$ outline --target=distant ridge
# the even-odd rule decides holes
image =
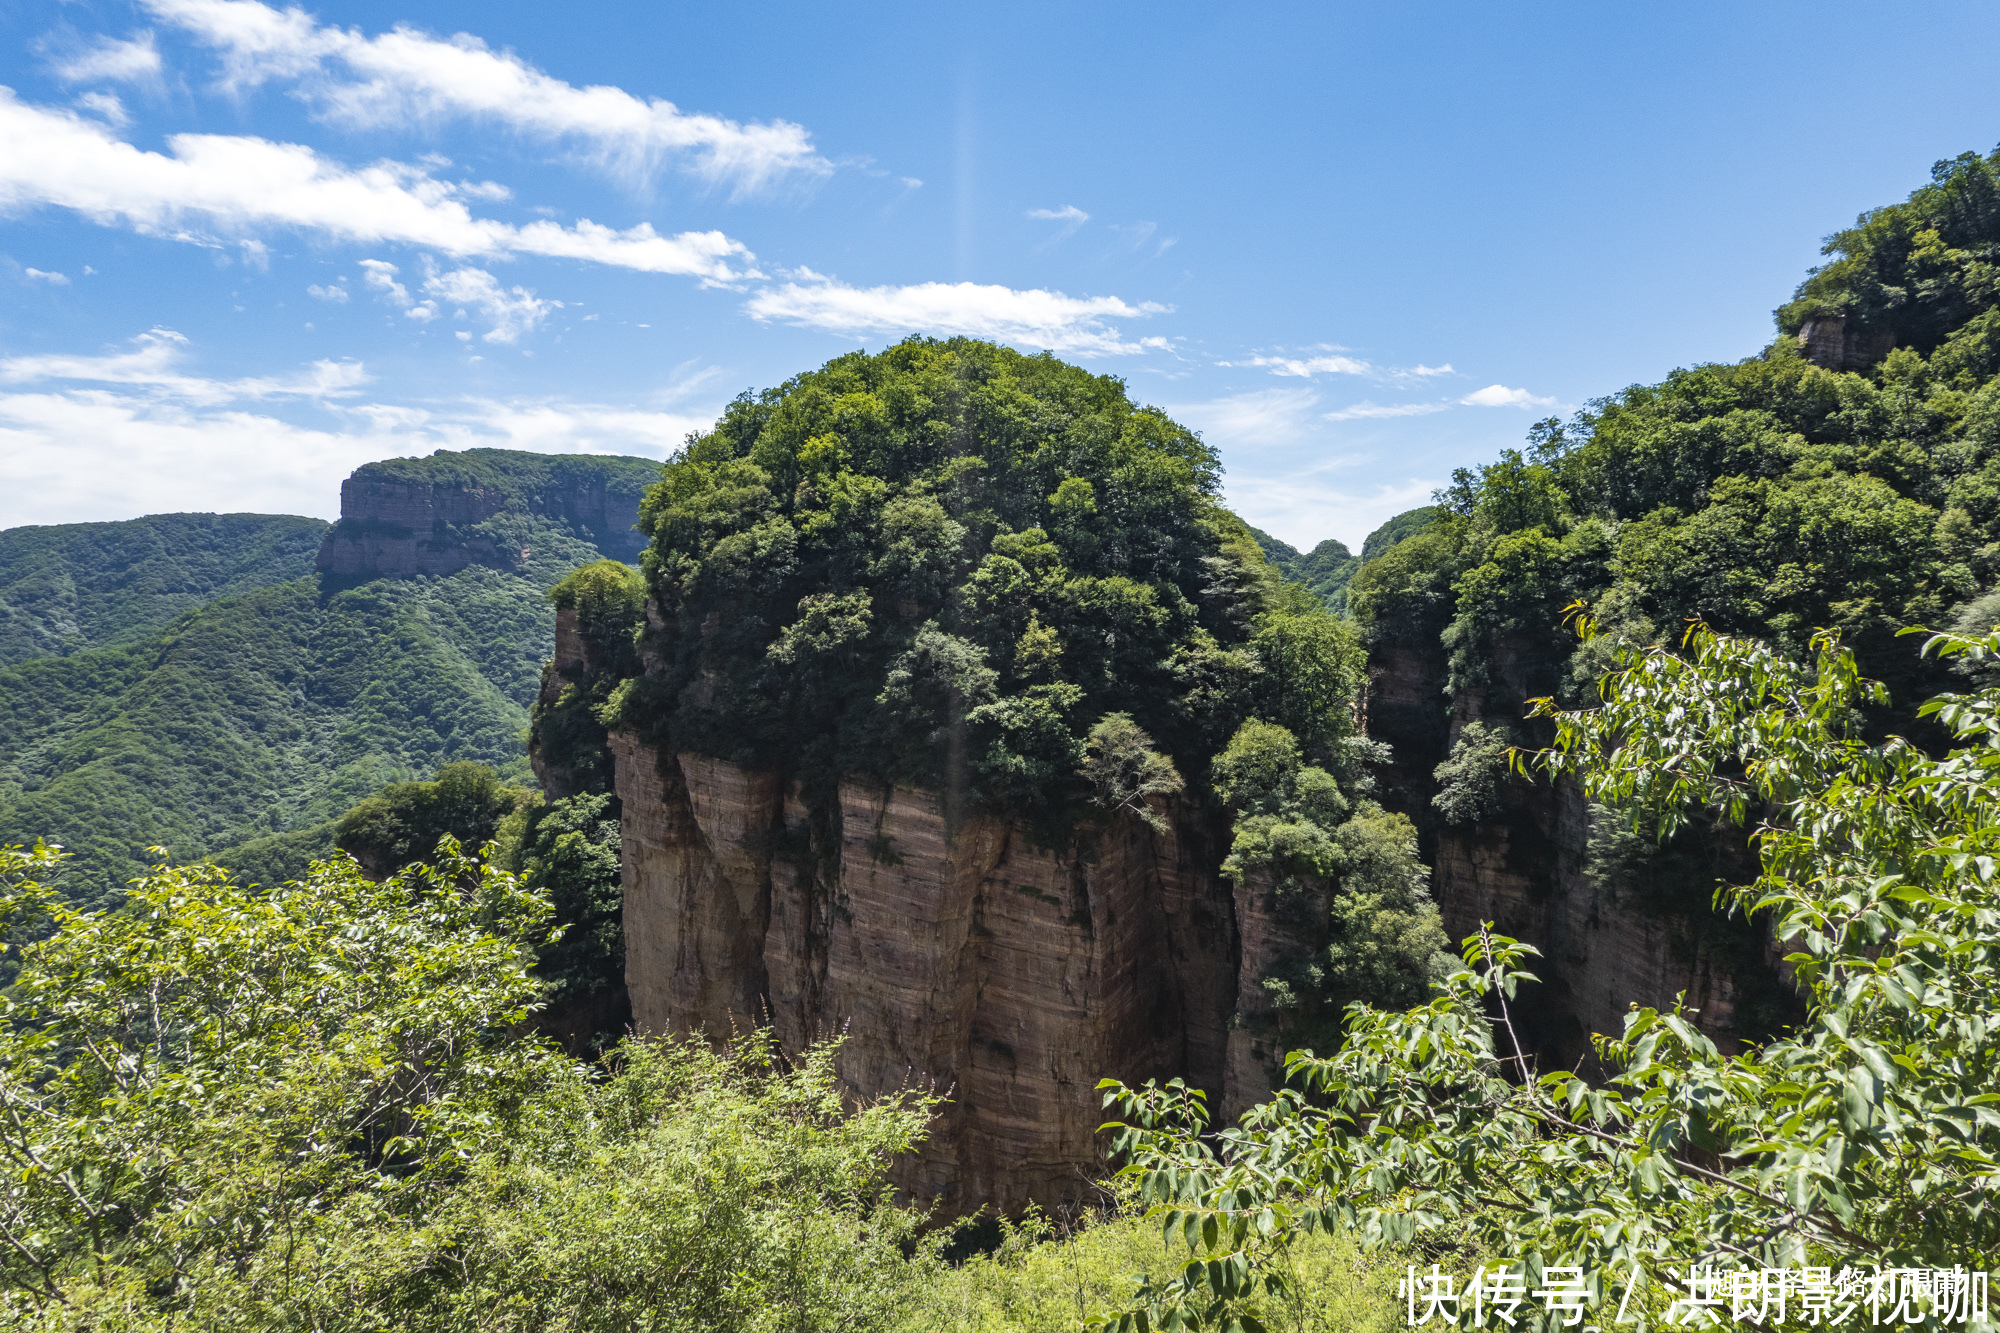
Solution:
[[[21,526],[0,531],[0,665],[143,640],[181,615],[214,599],[308,575],[329,524],[319,519],[285,515],[180,513],[153,515],[127,521]]]
[[[533,563],[534,520],[570,538],[589,543],[605,556],[632,562],[644,548],[645,538],[634,529],[645,490],[660,477],[660,463],[645,458],[589,455],[542,455],[494,448],[373,462],[358,469],[342,485],[341,519],[327,535],[316,562],[320,571],[345,580],[449,574],[473,564],[513,571]]]
[[[514,782],[531,782],[523,738],[544,663],[553,652],[554,614],[544,595],[568,572],[610,554],[634,557],[642,539],[629,529],[645,486],[660,475],[654,460],[479,450],[366,465],[348,484],[341,524],[257,515],[181,515],[0,533],[0,589],[20,656],[0,664],[0,844],[46,838],[73,851],[61,888],[78,904],[115,904],[156,843],[182,858],[209,855],[263,883],[286,877],[331,849],[330,821],[389,782],[430,777],[443,763],[486,762]]]

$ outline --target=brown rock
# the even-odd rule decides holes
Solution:
[[[767,1016],[786,1049],[844,1029],[841,1075],[859,1097],[878,1096],[915,1082],[949,1090],[950,1102],[902,1184],[958,1214],[989,1204],[1009,1212],[1076,1199],[1102,1167],[1100,1078],[1177,1077],[1220,1093],[1238,967],[1231,895],[1210,868],[1221,860],[1212,836],[1182,809],[1162,804],[1166,835],[1129,816],[1079,833],[1069,848],[1038,847],[1021,826],[977,816],[951,828],[936,793],[846,780],[818,811],[794,785],[705,756],[661,754],[627,734],[612,736],[623,809],[627,978],[638,1030],[723,1036]]]

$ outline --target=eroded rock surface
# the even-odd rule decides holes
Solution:
[[[1396,647],[1376,651],[1371,661],[1368,712],[1369,734],[1391,744],[1394,760],[1380,782],[1384,804],[1411,817],[1420,830],[1423,856],[1433,866],[1432,891],[1453,946],[1489,921],[1497,932],[1537,945],[1544,955],[1532,968],[1542,984],[1524,988],[1514,1016],[1544,1068],[1591,1066],[1589,1033],[1617,1035],[1631,1003],[1670,1009],[1683,992],[1700,1025],[1726,1046],[1759,1030],[1770,1017],[1744,1008],[1784,1002],[1775,946],[1762,932],[1709,910],[1709,896],[1717,881],[1743,882],[1755,871],[1740,834],[1717,834],[1706,847],[1716,858],[1704,876],[1676,867],[1677,892],[1660,891],[1668,875],[1662,866],[1642,867],[1634,883],[1616,886],[1591,869],[1592,813],[1574,784],[1507,782],[1496,811],[1474,823],[1446,823],[1430,803],[1438,788],[1431,772],[1470,722],[1515,726],[1524,745],[1546,740],[1520,722],[1525,699],[1553,691],[1549,662],[1531,646],[1510,642],[1494,652],[1485,685],[1446,696],[1443,654]]]
[[[902,1184],[958,1213],[989,1204],[1007,1212],[1079,1198],[1102,1164],[1100,1078],[1183,1077],[1221,1098],[1239,955],[1231,891],[1212,872],[1221,855],[1189,812],[1162,803],[1166,834],[1129,815],[1062,848],[1039,847],[1019,825],[974,816],[951,828],[936,793],[850,780],[816,810],[797,786],[702,755],[663,754],[627,735],[612,736],[623,808],[627,978],[639,1030],[722,1035],[768,1017],[786,1049],[844,1029],[841,1075],[864,1098],[917,1082],[950,1090],[950,1104]]]

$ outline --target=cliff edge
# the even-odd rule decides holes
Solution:
[[[516,573],[533,559],[536,540],[551,535],[587,543],[611,559],[634,560],[646,542],[634,529],[646,487],[659,478],[659,462],[643,458],[584,455],[545,455],[494,449],[440,451],[428,457],[383,460],[360,467],[342,483],[341,518],[327,534],[315,562],[320,572],[342,581],[449,574],[476,564]]]

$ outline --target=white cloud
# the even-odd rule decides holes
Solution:
[[[696,176],[749,193],[789,176],[821,177],[832,170],[802,126],[782,121],[745,124],[717,116],[687,113],[663,99],[644,100],[613,86],[571,86],[463,32],[443,40],[404,25],[371,38],[357,31],[319,25],[301,9],[276,10],[255,0],[146,0],[151,11],[223,53],[225,86],[241,89],[276,79],[300,81],[302,95],[324,118],[355,127],[400,126],[455,116],[497,121],[529,135],[580,144],[587,157],[633,179],[644,178],[669,158],[684,163]]]
[[[1033,220],[1050,221],[1061,224],[1046,241],[1042,242],[1042,248],[1053,245],[1073,234],[1090,219],[1090,214],[1073,205],[1066,204],[1059,209],[1038,208],[1027,210],[1025,216]]]
[[[1233,470],[1224,485],[1228,505],[1248,522],[1306,551],[1328,537],[1340,540],[1353,554],[1359,554],[1366,536],[1392,516],[1430,503],[1439,480],[1415,478],[1366,490],[1350,490],[1320,481],[1315,475],[1246,476]]]
[[[1362,359],[1342,354],[1346,350],[1336,345],[1323,344],[1302,355],[1256,355],[1244,361],[1218,361],[1221,366],[1267,368],[1276,376],[1309,378],[1322,374],[1341,374],[1396,381],[1458,374],[1449,363],[1436,367],[1420,364],[1413,367],[1381,367]]]
[[[111,136],[103,125],[63,111],[31,106],[0,88],[0,210],[17,211],[43,204],[71,208],[103,224],[123,222],[142,232],[205,244],[216,243],[201,227],[237,234],[259,227],[288,226],[356,242],[393,242],[423,246],[458,257],[534,254],[725,282],[753,275],[732,267],[732,261],[753,259],[745,246],[715,231],[662,236],[646,223],[621,231],[580,219],[571,229],[543,220],[520,227],[473,216],[459,197],[463,189],[406,163],[382,162],[355,170],[322,158],[308,147],[248,137],[186,134],[169,137],[172,156],[143,150]]]
[[[395,264],[379,260],[365,259],[360,261],[360,266],[363,270],[363,279],[366,284],[382,292],[386,298],[399,307],[407,307],[412,303],[407,288],[394,277],[400,270]]]
[[[1448,410],[1451,404],[1445,403],[1378,404],[1365,400],[1360,403],[1324,414],[1324,419],[1332,421],[1391,418],[1409,416],[1424,415]]]
[[[538,298],[531,290],[520,286],[505,288],[490,271],[466,267],[442,273],[427,260],[427,276],[421,288],[425,298],[419,302],[397,278],[399,267],[384,260],[361,260],[364,281],[411,319],[426,323],[440,314],[439,304],[473,308],[493,324],[483,339],[488,342],[511,343],[540,324],[552,310],[563,308],[563,302]]]
[[[744,307],[757,320],[777,320],[853,338],[908,332],[971,336],[1079,355],[1122,355],[1143,352],[1142,344],[1126,340],[1109,320],[1142,318],[1170,311],[1171,307],[1149,302],[1133,305],[1115,297],[1071,297],[1061,292],[959,282],[857,288],[802,268],[791,281],[755,292]]]
[[[549,401],[513,401],[475,400],[463,407],[459,421],[439,427],[465,442],[451,447],[468,448],[479,444],[549,453],[619,453],[666,458],[692,432],[711,429],[723,406],[718,400],[709,410],[690,412],[660,411],[634,407]]]
[[[124,128],[131,123],[131,117],[124,107],[121,99],[114,94],[98,91],[90,91],[82,94],[75,99],[75,104],[85,111],[96,115],[115,128]]]
[[[1361,376],[1374,376],[1379,373],[1375,367],[1366,361],[1337,354],[1324,354],[1310,357],[1256,356],[1245,362],[1225,362],[1220,364],[1270,368],[1274,375],[1310,378],[1318,374],[1341,374]]]
[[[43,281],[53,286],[65,286],[70,285],[70,280],[64,273],[53,271],[46,271],[31,267],[26,267],[23,271],[28,279]]]
[[[53,354],[0,358],[0,383],[25,384],[52,381],[75,381],[141,386],[153,391],[152,397],[208,406],[239,400],[296,397],[323,399],[353,395],[369,378],[361,362],[324,360],[314,362],[309,373],[287,377],[255,377],[233,380],[213,380],[185,374],[177,368],[184,357],[189,340],[172,329],[157,328],[133,338],[134,350],[97,356]]]
[[[323,285],[313,284],[307,287],[308,294],[319,300],[335,303],[346,303],[349,299],[349,293],[345,288],[334,284]]]
[[[1522,388],[1511,388],[1498,384],[1493,384],[1467,395],[1459,400],[1461,404],[1474,406],[1493,407],[1515,406],[1524,408],[1554,406],[1554,397],[1539,397]]]
[[[627,454],[663,458],[691,431],[711,426],[722,402],[686,411],[559,401],[474,400],[432,405],[321,403],[336,412],[337,428],[317,428],[262,412],[222,409],[146,393],[94,388],[62,391],[0,392],[0,526],[87,521],[177,510],[225,510],[337,517],[340,482],[356,467],[371,460],[482,446],[550,452]]]
[[[1166,406],[1168,415],[1203,433],[1210,444],[1250,448],[1295,442],[1307,434],[1320,398],[1315,390],[1304,388],[1254,391],[1200,402]]]
[[[143,32],[129,41],[104,38],[92,46],[54,59],[51,63],[57,78],[69,83],[133,81],[157,78],[162,68],[152,32]]]
[[[483,337],[484,342],[514,343],[522,333],[531,331],[546,318],[551,310],[562,308],[563,302],[537,298],[532,291],[520,286],[506,290],[488,270],[465,268],[449,272],[432,274],[423,285],[425,293],[444,303],[475,308],[494,324]]]
[[[359,436],[303,428],[268,416],[236,411],[199,411],[183,403],[97,390],[0,395],[0,526],[85,521],[180,510],[221,510],[337,516],[339,481],[362,462],[414,451],[393,437]]]

